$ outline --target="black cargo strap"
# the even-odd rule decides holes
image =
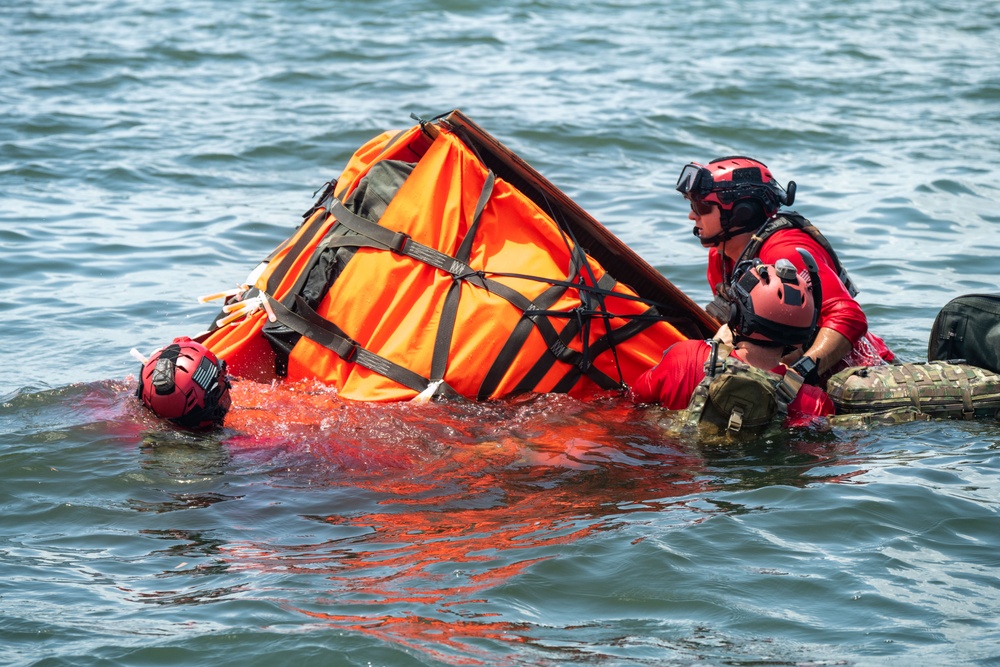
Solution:
[[[531,310],[523,310],[521,318],[514,328],[482,381],[477,398],[483,401],[493,393],[521,350],[529,335],[537,326],[553,356],[548,358],[563,360],[575,364],[580,360],[576,357],[570,358],[569,353],[573,352],[555,331],[546,315],[537,315],[558,300],[567,289],[561,286],[553,286],[541,294],[535,301]],[[523,380],[518,386],[522,393],[530,391],[534,388],[534,384],[525,389]],[[542,325],[551,330],[549,335],[542,331]],[[537,376],[535,383],[542,378]],[[534,378],[536,374],[529,372]]]
[[[446,297],[441,313],[431,363],[431,381],[442,380],[446,371],[457,314],[461,290],[461,277],[453,275],[453,282]],[[467,267],[474,239],[480,225],[482,214],[492,194],[495,182],[495,174],[489,171],[475,208],[472,222],[456,254],[456,259]]]
[[[410,236],[402,232],[394,231],[356,215],[344,206],[339,200],[335,200],[330,210],[338,223],[367,239],[371,244],[359,243],[357,238],[351,243],[337,244],[387,249],[397,254],[407,256],[446,272],[457,278],[464,279],[480,287],[485,287],[484,281],[467,264],[435,249],[412,240]]]
[[[504,284],[486,277],[482,272],[475,271],[464,262],[413,240],[404,233],[394,231],[355,215],[338,201],[333,204],[331,211],[339,223],[372,242],[368,243],[356,238],[335,245],[388,249],[398,254],[410,257],[448,273],[456,279],[460,279],[483,289],[504,299],[522,311],[543,310],[519,292]]]
[[[543,292],[529,308],[522,308],[522,318],[515,327],[484,378],[477,396],[481,401],[489,397],[497,388],[504,375],[519,353],[533,328],[537,328],[551,354],[541,358],[516,387],[513,393],[523,393],[533,390],[555,361],[562,361],[577,370],[576,377],[584,373],[603,389],[621,389],[621,384],[591,365],[590,356],[568,347],[568,343],[582,328],[576,319],[568,323],[559,334],[548,318],[553,315],[572,318],[572,313],[552,313],[546,309],[556,302],[572,283],[562,283],[554,286]],[[599,282],[598,288],[608,289],[614,285],[614,279],[608,273]],[[574,253],[569,272],[572,276],[578,271],[581,254]]]
[[[598,291],[591,292],[580,290],[581,303],[590,305],[591,300],[595,300],[599,305],[600,314],[604,319],[606,327],[606,334],[604,339],[608,342],[618,376],[618,388],[625,391],[626,387],[622,373],[614,338],[614,330],[609,326],[610,316],[607,310],[603,294]],[[587,261],[579,242],[573,233],[572,228],[567,225],[560,224],[560,228],[564,230],[564,239],[568,237],[573,242],[573,248],[568,248],[571,253],[580,253],[583,257],[583,268],[591,284],[599,285],[599,281],[595,279],[593,269]],[[581,339],[583,352],[589,366],[592,353],[588,348],[590,337],[590,332],[593,322],[591,318],[587,318],[585,321],[581,321],[582,329]],[[578,313],[578,317],[582,317],[582,313]]]
[[[597,358],[605,351],[637,334],[656,323],[665,320],[662,316],[651,307],[640,319],[633,319],[627,324],[613,331],[610,331],[589,346],[589,358]],[[576,384],[583,372],[577,365],[567,371],[567,375],[553,387],[552,392],[566,393]],[[622,384],[606,376],[608,381],[596,383],[603,389],[610,390],[622,390]],[[600,372],[592,366],[587,372],[588,376],[594,379],[594,374]]]
[[[268,294],[274,294],[289,270],[307,246],[312,242],[315,235],[325,222],[328,216],[317,209],[311,218],[307,220],[296,241],[269,275],[264,291]]]
[[[590,358],[594,358],[613,345],[607,334],[590,345],[587,353],[575,353],[580,356],[558,385],[568,384],[567,392],[585,371],[595,382],[604,389],[616,389],[621,387],[621,383],[615,381],[595,368],[588,366]],[[555,355],[543,355],[517,385],[512,393],[525,393],[532,390],[549,371],[557,359]],[[559,341],[564,348],[583,328],[582,320],[578,317],[570,320],[559,334]],[[632,322],[616,331],[615,335],[624,340],[659,320],[651,319],[640,323]],[[524,341],[523,337],[505,349],[498,358],[498,375],[494,381],[498,381],[502,375],[503,365],[500,361],[505,351],[509,356],[504,363],[511,364]],[[614,294],[611,290],[618,282],[607,272],[598,282],[598,289]],[[536,315],[572,317],[573,313],[542,311]],[[496,388],[488,387],[487,395]],[[515,340],[513,333],[510,340]],[[557,387],[553,391],[561,391]]]
[[[317,225],[309,225],[308,233],[304,232],[299,238],[299,242],[293,250],[288,253],[292,257],[282,262],[281,266],[277,267],[272,271],[271,276],[278,276],[273,285],[270,277],[267,286],[268,293],[273,293],[291,265],[298,256],[305,244],[301,239],[311,239],[315,232],[312,228]],[[332,196],[337,184],[337,179],[331,179],[320,187],[313,196],[322,189],[322,193],[313,205],[302,216],[307,224],[320,209],[325,207],[324,201]],[[289,237],[275,248],[265,259],[265,263],[271,263],[272,259],[291,243],[292,237]],[[321,224],[327,219],[327,215],[317,216],[314,220]]]
[[[430,378],[426,378],[366,350],[335,325],[321,316],[299,294],[299,284],[281,302],[269,299],[279,322],[334,352],[344,360],[354,362],[418,392],[423,392],[432,382],[441,381],[445,374],[456,320],[462,281],[468,282],[506,300],[522,312],[522,317],[487,374],[479,391],[480,399],[492,394],[532,331],[537,328],[550,354],[544,355],[518,384],[517,393],[531,391],[558,360],[572,367],[559,384],[562,391],[568,390],[584,373],[603,389],[618,390],[623,385],[591,365],[594,354],[613,347],[615,340],[624,340],[661,319],[653,307],[641,316],[624,316],[641,319],[606,335],[579,353],[567,345],[585,327],[582,318],[592,316],[588,309],[581,308],[569,313],[547,311],[569,288],[628,300],[630,295],[611,292],[616,282],[608,273],[593,287],[574,282],[543,279],[535,276],[509,274],[513,277],[549,282],[554,285],[533,301],[511,287],[472,269],[468,263],[482,214],[492,194],[495,177],[490,171],[479,197],[471,225],[454,257],[413,240],[409,235],[389,229],[355,214],[332,194],[332,188],[326,188],[315,209],[325,208],[336,220],[336,224],[320,245],[325,248],[345,247],[383,249],[414,259],[452,275],[453,281],[443,304],[432,357]],[[310,227],[283,259],[283,270],[274,272],[268,283],[268,293],[277,288],[283,275],[327,219],[327,215],[316,215],[309,220]],[[578,248],[572,253],[569,275],[577,275],[586,257]],[[573,318],[559,333],[550,320],[551,316]],[[341,225],[355,234],[335,234],[336,225]],[[438,393],[454,391],[442,382]],[[603,317],[613,317],[610,313],[600,312]],[[307,270],[299,280],[304,282]]]
[[[317,205],[328,209],[338,222],[358,235],[328,237],[321,245],[325,248],[346,247],[386,249],[406,255],[451,274],[455,281],[448,293],[442,313],[432,359],[432,371],[430,380],[365,350],[332,323],[321,316],[300,297],[301,284],[297,284],[279,306],[274,309],[279,321],[294,331],[313,340],[336,353],[345,360],[353,361],[421,393],[431,382],[443,380],[455,324],[462,279],[485,286],[485,282],[466,264],[483,211],[493,191],[495,176],[490,171],[480,195],[469,230],[455,258],[412,240],[408,235],[392,231],[355,214],[333,197],[331,188],[327,188]],[[435,393],[454,393],[445,383],[439,383]],[[306,279],[309,271],[304,271],[299,283]],[[327,216],[316,216],[322,221]]]
[[[522,312],[525,319],[515,327],[515,333],[520,328],[524,333],[518,338],[525,339],[532,326],[537,327],[552,354],[560,361],[578,367],[604,389],[620,388],[621,384],[591,366],[584,355],[569,348],[561,341],[554,327],[542,313],[565,291],[566,287],[561,286],[548,289],[545,294],[554,293],[548,302],[535,303],[514,289],[502,283],[492,280],[473,270],[464,262],[413,240],[406,234],[394,231],[358,216],[345,207],[341,202],[334,200],[331,206],[331,212],[340,224],[372,243],[366,243],[359,239],[344,241],[343,245],[383,248],[412,258],[449,273],[457,281],[462,280],[481,288],[506,300]],[[574,255],[570,275],[575,274],[580,267],[578,253]],[[484,206],[490,196],[485,191],[480,197],[480,205]],[[507,367],[496,363],[491,371],[505,372]],[[453,307],[457,309],[457,295],[450,296]],[[436,370],[441,372],[442,356],[439,356]],[[436,340],[436,349],[444,346],[443,340],[439,344]],[[471,242],[467,236],[465,240],[468,244],[471,252]]]
[[[430,380],[404,367],[367,350],[351,338],[338,327],[321,316],[296,294],[295,305],[298,312],[294,312],[279,301],[268,297],[269,304],[279,322],[296,332],[332,351],[346,362],[357,364],[390,379],[419,393],[428,388]],[[442,384],[445,391],[454,391]]]

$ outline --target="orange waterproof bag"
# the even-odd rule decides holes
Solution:
[[[266,260],[247,291],[227,303],[228,321],[204,337],[203,342],[228,363],[231,374],[261,380],[277,377],[318,380],[335,386],[344,398],[381,401],[438,394],[487,399],[528,392],[563,392],[581,396],[622,388],[660,360],[663,350],[687,336],[711,336],[717,323],[540,175],[456,110],[442,119],[376,137],[356,152],[338,180],[328,186],[297,231]],[[639,287],[641,294],[615,277]]]

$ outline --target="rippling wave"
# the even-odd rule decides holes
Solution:
[[[384,665],[993,664],[998,658],[998,426],[994,423],[934,422],[868,429],[792,433],[742,449],[706,449],[667,435],[659,415],[607,396],[591,404],[553,395],[490,404],[357,405],[315,386],[269,388],[241,383],[227,429],[199,436],[170,429],[138,409],[131,347],[149,351],[175,336],[204,330],[216,312],[196,298],[234,285],[297,225],[319,186],[338,174],[353,150],[379,132],[460,108],[530,163],[699,302],[708,301],[703,252],[691,235],[684,202],[672,189],[681,164],[729,154],[751,154],[799,186],[796,207],[831,238],[858,283],[871,326],[907,359],[923,358],[932,317],[954,295],[997,291],[1000,113],[1000,7],[942,0],[769,4],[757,0],[684,6],[635,0],[609,2],[420,0],[256,3],[61,1],[12,5],[0,13],[5,59],[0,75],[0,316],[0,479],[5,511],[0,536],[0,635],[9,664],[335,664]]]

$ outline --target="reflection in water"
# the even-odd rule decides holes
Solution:
[[[147,554],[144,560],[154,563],[177,563],[169,569],[159,571],[152,578],[142,577],[136,579],[136,584],[155,583],[154,590],[145,590],[120,583],[118,587],[130,601],[167,606],[204,604],[233,596],[249,588],[246,583],[218,585],[231,566],[223,556],[225,542],[207,532],[178,529],[147,530],[139,531],[141,535],[174,543],[164,549],[159,549]]]
[[[172,542],[163,549],[142,549],[141,573],[117,579],[127,600],[165,606],[268,600],[317,622],[411,648],[449,663],[496,664],[505,644],[542,646],[559,622],[540,618],[528,600],[541,567],[562,568],[618,532],[633,544],[646,539],[634,526],[641,513],[656,512],[657,525],[699,522],[713,516],[751,511],[726,500],[726,492],[772,485],[798,486],[848,480],[864,463],[850,459],[857,443],[845,443],[830,432],[799,432],[728,447],[700,447],[670,435],[662,427],[663,411],[640,409],[615,396],[585,402],[562,395],[537,395],[491,403],[452,402],[365,404],[341,401],[334,392],[317,385],[261,385],[238,381],[226,429],[193,435],[152,419],[123,387],[96,401],[119,402],[117,427],[141,440],[143,486],[131,486],[125,507],[147,518],[137,532],[144,538]]]
[[[612,530],[630,513],[684,509],[686,517],[740,510],[701,501],[707,491],[774,484],[804,485],[824,479],[808,472],[834,456],[830,434],[811,434],[707,452],[668,437],[653,414],[614,397],[585,402],[562,395],[540,395],[494,403],[358,404],[341,401],[333,392],[317,386],[265,386],[238,382],[233,394],[236,407],[227,423],[233,433],[225,442],[235,459],[310,455],[323,465],[323,482],[368,492],[350,512],[303,517],[341,530],[344,538],[290,546],[252,540],[228,543],[224,549],[234,569],[321,577],[325,591],[309,604],[290,599],[288,606],[329,624],[422,650],[442,660],[456,661],[441,651],[456,650],[468,664],[478,641],[531,642],[532,623],[497,622],[498,616],[508,616],[500,591],[518,581],[536,565],[559,555],[596,532]],[[495,648],[481,653],[479,662],[495,662]]]

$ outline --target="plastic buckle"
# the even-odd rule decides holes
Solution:
[[[402,254],[403,250],[412,238],[410,236],[402,232],[397,231],[394,235],[389,245],[391,251],[398,254]]]
[[[356,342],[350,340],[350,348],[346,355],[340,355],[344,362],[350,363],[354,362],[358,355],[359,349],[362,347]]]
[[[743,411],[740,407],[735,407],[730,415],[730,417],[727,426],[727,431],[734,433],[740,432],[743,424]]]

